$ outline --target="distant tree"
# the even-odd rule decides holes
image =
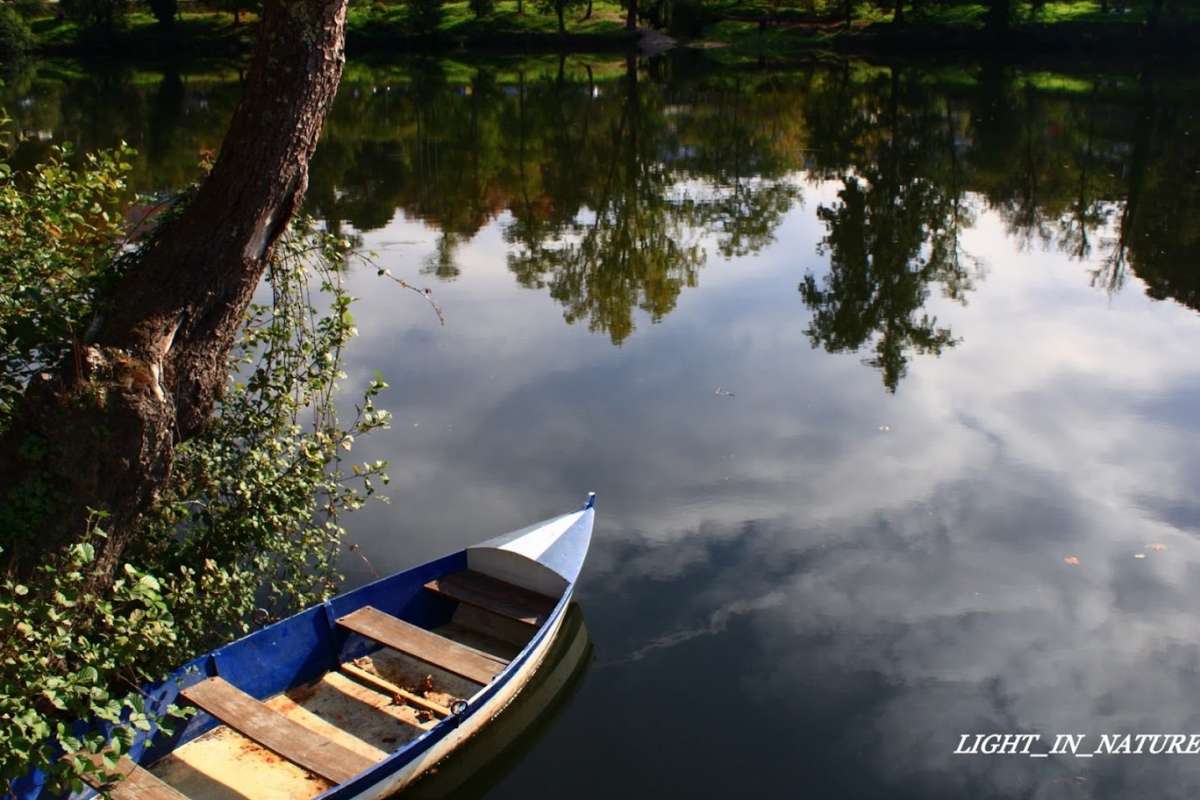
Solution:
[[[423,34],[431,34],[435,32],[444,18],[443,0],[410,0],[409,19],[410,24],[414,31]]]
[[[261,9],[261,4],[260,0],[216,0],[215,6],[220,9],[233,13],[234,17],[234,27],[240,26],[243,14],[253,11],[257,12]]]
[[[850,28],[855,11],[858,4],[858,0],[841,0],[841,11],[845,28],[848,29]]]
[[[558,33],[562,34],[566,34],[565,17],[565,13],[569,7],[581,4],[584,0],[539,0],[538,5],[540,10],[544,13],[555,13],[557,20]]]
[[[178,0],[148,0],[148,4],[153,14],[160,25],[168,28],[173,26],[178,10]]]
[[[33,36],[25,19],[16,11],[6,5],[0,5],[0,60],[17,58],[29,52],[33,46]]]
[[[469,0],[469,6],[476,17],[481,18],[489,16],[495,12],[495,0]]]
[[[1013,0],[988,0],[988,10],[986,16],[986,24],[989,29],[995,32],[1002,32],[1007,31],[1011,23],[1013,14]]]
[[[1180,16],[1184,6],[1189,5],[1181,0],[1152,0],[1147,15],[1147,25],[1152,31],[1158,29],[1165,16],[1173,16],[1177,18]]]
[[[115,27],[125,16],[128,10],[128,0],[60,0],[60,7],[65,16],[86,27],[104,31],[108,31]]]

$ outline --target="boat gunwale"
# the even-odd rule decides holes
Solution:
[[[467,554],[472,545],[380,578],[300,610],[185,662],[161,680],[141,687],[149,712],[165,716],[170,705],[177,703],[183,690],[207,678],[222,677],[260,701],[312,681],[354,658],[385,650],[386,646],[349,632],[342,634],[335,620],[339,615],[388,597],[388,589],[415,585],[422,586],[426,575],[440,575],[467,568]],[[311,798],[315,800],[339,800],[367,792],[373,786],[407,766],[465,722],[475,717],[533,656],[562,619],[573,598],[577,577],[568,581],[551,612],[526,643],[495,677],[466,699],[467,710],[447,718],[388,754],[384,760]],[[156,722],[148,732],[137,731],[127,755],[144,770],[194,740],[225,723],[200,709],[194,717],[180,722],[171,735],[165,737]],[[262,678],[269,682],[267,691],[243,681],[256,644],[275,644],[292,636],[293,631],[315,637],[282,688],[275,688],[279,673],[268,673]],[[42,797],[43,782],[39,771],[28,775],[30,783],[15,796],[26,799]],[[419,589],[411,594],[399,593],[397,601],[381,603],[390,613],[424,597]],[[589,537],[595,513],[589,503],[564,535],[586,520]],[[70,800],[89,800],[100,795],[96,789],[86,785],[82,791],[69,794]],[[118,725],[106,722],[95,726],[111,737]],[[523,556],[536,564],[539,559]]]
[[[492,681],[482,687],[466,701],[468,707],[466,711],[440,721],[437,725],[404,744],[381,761],[345,782],[335,785],[310,800],[339,800],[356,796],[384,778],[402,769],[462,724],[484,709],[491,698],[508,684],[514,673],[521,669],[564,615],[572,600],[575,583],[570,582],[551,613],[523,648]]]

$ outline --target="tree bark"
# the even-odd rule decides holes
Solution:
[[[636,30],[637,26],[638,8],[638,0],[626,0],[627,6],[626,25],[626,29],[630,31]]]
[[[986,26],[995,33],[1004,33],[1008,31],[1012,13],[1012,0],[989,0],[989,9],[986,16]]]
[[[212,172],[179,214],[164,224],[99,307],[92,337],[76,344],[75,357],[55,373],[44,373],[30,384],[12,425],[0,443],[0,485],[8,490],[1,519],[15,535],[5,551],[9,573],[24,575],[83,536],[93,511],[102,511],[107,538],[97,547],[99,580],[114,570],[140,519],[170,476],[175,447],[204,428],[228,378],[227,362],[246,309],[276,244],[298,207],[307,186],[308,164],[342,75],[346,0],[265,0],[248,82]]]
[[[1153,0],[1148,16],[1148,28],[1152,31],[1157,31],[1161,19],[1164,6],[1164,0]]]

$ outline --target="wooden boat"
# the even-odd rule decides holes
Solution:
[[[452,754],[405,789],[402,796],[406,800],[432,800],[482,797],[508,773],[524,754],[537,746],[553,727],[556,718],[565,708],[581,683],[591,661],[592,648],[582,611],[573,601],[565,613],[559,632],[534,676],[504,710]]]
[[[149,708],[161,710],[171,703],[194,706],[199,712],[169,736],[154,729],[141,736],[119,766],[125,778],[106,790],[117,800],[374,800],[401,790],[494,719],[530,681],[557,639],[590,543],[594,514],[592,494],[584,508],[488,541],[372,583],[301,612],[192,661],[146,693]],[[40,796],[38,776],[32,776],[16,794],[26,799]]]

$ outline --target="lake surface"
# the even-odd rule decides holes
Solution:
[[[954,755],[963,733],[1042,733],[1032,752],[1048,752],[1055,734],[1086,734],[1080,753],[1092,753],[1103,734],[1200,734],[1200,164],[1200,85],[1147,71],[1068,74],[988,64],[941,66],[831,62],[770,70],[683,54],[640,65],[617,58],[351,65],[313,169],[310,210],[367,246],[394,275],[431,291],[447,319],[365,267],[350,274],[361,337],[350,349],[350,388],[383,371],[395,424],[354,452],[391,461],[391,507],[372,506],[349,524],[371,568],[383,574],[578,505],[590,489],[600,494],[593,550],[578,597],[593,648],[549,720],[454,797],[1193,798],[1200,795],[1200,755]],[[92,149],[124,138],[140,149],[133,180],[141,190],[165,192],[191,179],[202,153],[215,150],[239,92],[235,68],[186,73],[48,63],[9,79],[1,101],[28,137],[16,161],[32,162],[58,141]],[[367,581],[372,571],[358,558],[346,562],[349,582]]]

